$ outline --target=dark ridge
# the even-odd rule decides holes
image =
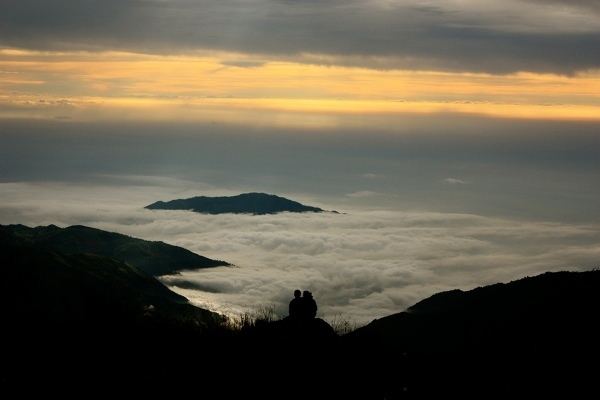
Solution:
[[[194,307],[139,269],[111,258],[89,254],[68,254],[42,248],[11,232],[0,230],[0,301],[3,306],[2,328],[4,348],[0,374],[2,389],[24,392],[40,387],[46,394],[106,390],[112,393],[154,393],[161,391],[183,395],[191,390],[202,398],[271,398],[392,399],[453,397],[466,398],[557,396],[569,398],[597,398],[599,393],[595,366],[600,355],[598,312],[600,305],[600,271],[548,273],[504,284],[497,284],[468,291],[443,292],[417,303],[405,312],[382,318],[344,337],[337,337],[328,324],[317,318],[301,323],[288,319],[277,321],[257,321],[245,332],[224,328],[222,316]]]
[[[214,335],[223,328],[224,316],[190,305],[186,298],[169,290],[155,278],[132,266],[111,258],[92,254],[78,254],[70,255],[34,246],[4,231],[0,231],[0,303],[2,307],[2,329],[3,345],[0,381],[3,391],[11,389],[29,393],[79,393],[83,390],[135,388],[143,381],[147,385],[165,376],[165,371],[171,371],[169,382],[184,369],[182,359],[170,352],[180,353],[177,343],[186,343],[190,350],[198,339]]]
[[[89,332],[121,335],[120,331],[138,327],[148,328],[155,326],[175,328],[179,325],[192,326],[199,332],[219,326],[224,318],[218,314],[189,305],[186,298],[171,291],[156,279],[137,268],[112,258],[93,254],[78,254],[70,255],[37,247],[0,231],[0,271],[2,275],[0,298],[3,305],[3,321],[8,322],[3,329],[4,334],[21,333],[29,331],[45,335],[57,330],[64,334]]]
[[[0,232],[17,241],[46,250],[59,252],[68,255],[83,253],[91,253],[120,260],[154,276],[172,274],[182,270],[226,266],[231,265],[224,261],[210,259],[199,255],[185,249],[158,241],[148,241],[84,226],[78,225],[62,228],[52,225],[32,228],[22,225],[0,225]]]
[[[322,209],[305,205],[285,198],[274,195],[262,193],[246,193],[235,196],[227,197],[210,197],[202,196],[185,199],[179,199],[165,202],[161,201],[156,202],[145,207],[145,208],[155,210],[186,210],[208,214],[221,214],[225,213],[246,214],[260,215],[287,212],[301,213],[306,212],[325,212]]]
[[[503,284],[496,284],[467,291],[454,290],[437,294],[410,307],[407,311],[378,319],[348,335],[345,339],[362,349],[364,357],[381,365],[396,365],[391,369],[378,369],[380,383],[389,391],[388,398],[403,398],[407,391],[425,396],[453,393],[461,396],[539,394],[558,394],[576,396],[590,390],[599,393],[587,364],[594,362],[600,354],[598,314],[600,307],[600,270],[583,272],[566,272],[548,273]]]
[[[396,345],[408,348],[425,350],[434,347],[446,350],[456,349],[461,351],[485,344],[515,346],[523,339],[522,335],[527,332],[531,337],[538,333],[543,340],[556,336],[558,331],[575,327],[584,332],[586,324],[595,323],[592,312],[600,303],[600,270],[583,272],[564,272],[546,273],[533,277],[528,277],[505,284],[499,283],[467,291],[453,290],[436,294],[410,307],[406,311],[376,320],[354,332],[353,335],[376,336],[380,339],[393,338]],[[571,323],[558,323],[566,318],[572,319]]]

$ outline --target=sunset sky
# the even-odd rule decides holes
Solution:
[[[387,0],[136,0],[74,1],[6,0],[0,6],[0,114],[4,156],[0,164],[0,178],[6,181],[33,180],[97,180],[99,176],[156,175],[211,184],[218,189],[249,189],[339,197],[360,192],[351,199],[362,202],[371,193],[401,193],[404,203],[381,195],[378,201],[403,207],[441,207],[450,211],[478,212],[485,208],[499,214],[587,219],[600,218],[596,203],[600,134],[600,7],[596,1],[482,0],[401,1]]]
[[[209,1],[176,0],[94,1],[67,1],[3,0],[0,18],[0,93],[1,118],[66,118],[80,120],[119,118],[209,120],[246,123],[260,113],[267,123],[281,124],[280,115],[290,116],[288,125],[343,125],[344,116],[368,115],[401,116],[407,113],[434,113],[445,112],[511,118],[597,121],[600,117],[600,49],[600,8],[596,1],[476,0],[409,1],[379,0],[331,0],[327,1],[257,0]]]
[[[234,293],[245,293],[228,304],[233,308],[260,301],[244,292],[249,286],[266,290],[271,299],[284,302],[294,281],[331,285],[338,295],[328,306],[368,320],[371,305],[382,315],[440,289],[478,285],[549,270],[598,266],[600,226],[600,1],[590,0],[0,0],[0,223],[67,224],[80,223],[180,245],[208,256],[269,269],[268,279],[239,270]],[[236,194],[249,191],[274,193],[317,206],[346,212],[348,220],[330,219],[326,227],[316,220],[278,219],[195,219],[192,225],[184,215],[156,216],[140,209],[148,203],[186,196]],[[232,292],[228,276],[204,276],[200,279],[217,282],[210,293]],[[337,277],[324,272],[333,264],[346,269]],[[383,275],[361,267],[374,263]],[[360,240],[370,243],[373,254],[365,252]],[[222,298],[210,299],[221,306]]]

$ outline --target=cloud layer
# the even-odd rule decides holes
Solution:
[[[237,267],[184,272],[180,275],[164,277],[163,281],[198,305],[233,314],[272,304],[283,315],[294,288],[312,290],[319,304],[320,315],[329,318],[341,314],[359,323],[400,311],[437,291],[455,288],[469,289],[480,285],[509,280],[546,271],[589,269],[597,266],[600,255],[600,226],[594,225],[518,221],[467,214],[420,212],[347,210],[348,214],[284,214],[264,216],[225,215],[211,216],[186,212],[152,211],[141,209],[150,200],[188,194],[194,191],[176,191],[182,182],[165,186],[163,179],[146,178],[144,186],[105,186],[9,183],[0,184],[0,223],[22,223],[33,225],[54,223],[60,225],[83,224],[153,240],[160,240],[187,248],[200,254],[233,262]]]
[[[6,0],[0,7],[0,45],[36,49],[127,50],[158,53],[183,53],[204,50],[237,52],[313,62],[329,64],[359,65],[380,68],[402,68],[482,71],[496,73],[519,71],[547,71],[567,73],[600,66],[600,52],[597,45],[600,35],[600,13],[595,1],[566,1],[508,0],[501,2],[491,0],[443,1],[348,0],[302,1],[278,0],[169,0],[60,0],[49,2],[42,0]],[[243,66],[260,65],[260,60],[254,61]]]

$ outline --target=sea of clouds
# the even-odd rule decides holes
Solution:
[[[138,185],[122,184],[0,183],[0,224],[20,223],[32,226],[54,224],[61,226],[81,224],[151,240],[159,240],[186,248],[204,256],[228,261],[236,266],[190,271],[161,278],[166,285],[189,298],[194,304],[232,315],[253,311],[264,306],[273,306],[280,315],[285,315],[294,288],[312,290],[319,306],[319,315],[327,319],[346,318],[358,324],[401,311],[438,291],[458,288],[467,290],[481,285],[508,281],[549,271],[566,270],[587,270],[598,266],[600,255],[600,225],[518,220],[478,215],[419,211],[377,210],[350,206],[341,213],[319,213],[263,215],[205,215],[184,211],[153,211],[142,208],[151,202],[201,194],[233,194],[212,188],[186,187],[185,183],[164,185],[160,178],[132,177]],[[328,209],[335,207],[301,195],[295,199]]]

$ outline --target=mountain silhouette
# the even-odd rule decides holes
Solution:
[[[0,382],[3,388],[24,390],[30,387],[85,390],[95,388],[142,393],[164,390],[173,393],[187,387],[206,398],[297,398],[396,399],[439,397],[504,397],[554,395],[595,398],[599,394],[595,365],[600,355],[598,312],[600,308],[600,271],[547,273],[504,284],[496,284],[468,291],[454,290],[434,295],[397,314],[378,319],[340,338],[325,321],[315,318],[302,324],[289,318],[278,321],[257,322],[250,329],[239,331],[227,327],[222,316],[190,305],[185,298],[172,292],[153,277],[133,265],[98,254],[69,254],[47,248],[28,237],[0,228],[0,298],[4,349]]]
[[[0,231],[0,295],[3,347],[3,361],[0,367],[0,383],[3,387],[24,390],[42,387],[45,392],[53,388],[61,393],[91,388],[135,388],[143,381],[147,385],[160,379],[166,379],[165,384],[174,382],[184,365],[180,354],[193,354],[206,353],[196,345],[205,342],[201,339],[220,334],[225,318],[219,314],[190,305],[187,299],[169,290],[155,278],[135,267],[112,258],[93,254],[67,254],[42,248],[4,231]]]
[[[500,283],[467,291],[453,290],[436,294],[412,306],[403,312],[378,319],[355,331],[352,335],[375,337],[392,345],[420,351],[467,351],[475,349],[507,347],[513,348],[523,342],[525,334],[531,339],[536,338],[536,343],[551,341],[572,336],[569,332],[575,330],[579,338],[595,330],[594,312],[600,305],[600,271],[582,272],[555,272],[521,279],[505,284]]]
[[[210,259],[196,254],[188,250],[158,241],[148,241],[84,226],[78,225],[62,228],[52,225],[32,228],[22,225],[0,225],[0,233],[5,234],[4,241],[12,239],[20,243],[28,244],[37,248],[60,252],[67,255],[82,253],[90,253],[123,261],[149,274],[156,276],[172,274],[182,270],[205,268],[231,265],[224,261]]]
[[[213,214],[233,213],[238,214],[251,214],[256,215],[273,214],[283,212],[292,212],[296,213],[309,212],[325,212],[322,209],[305,205],[285,198],[274,195],[262,193],[246,193],[235,196],[227,197],[210,197],[202,196],[185,199],[181,199],[164,202],[160,201],[156,202],[145,207],[145,208],[155,210],[188,210],[200,213]]]
[[[455,394],[462,396],[490,395],[561,394],[572,396],[590,390],[598,391],[586,363],[593,362],[600,355],[598,314],[600,307],[600,270],[584,272],[566,272],[548,273],[503,284],[496,284],[468,291],[454,290],[437,294],[414,305],[403,312],[379,319],[349,334],[347,338],[355,350],[362,349],[363,357],[378,365],[393,365],[374,372],[382,387],[386,388],[386,398],[404,398],[407,390],[422,396]]]
[[[212,328],[222,322],[222,317],[218,314],[191,306],[186,298],[171,291],[155,278],[135,267],[114,259],[94,254],[66,254],[32,246],[25,242],[6,237],[6,233],[0,232],[0,260],[2,279],[1,302],[4,306],[3,321],[12,320],[21,322],[7,325],[20,329],[30,323],[38,327],[52,327],[62,330],[67,326],[81,328],[85,327],[119,329],[138,324],[147,325],[159,323],[186,323],[190,320],[196,328]]]

